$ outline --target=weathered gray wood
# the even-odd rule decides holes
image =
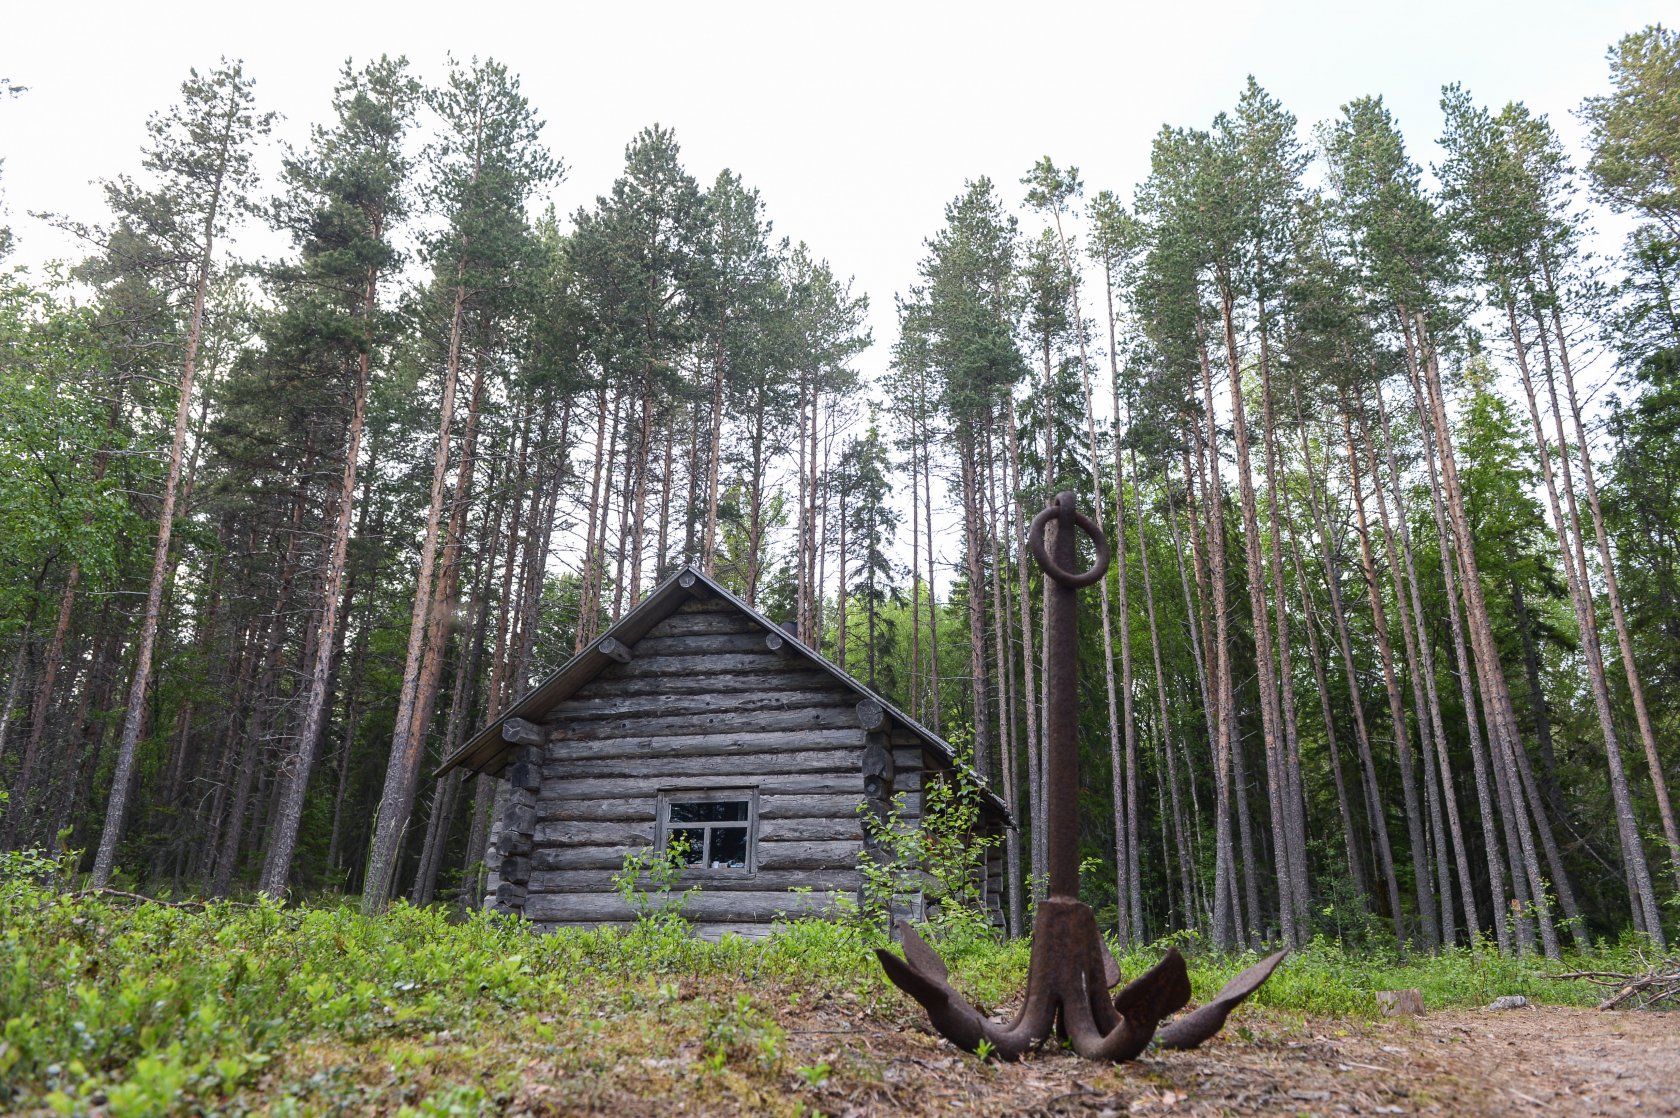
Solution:
[[[858,810],[862,797],[855,793],[831,795],[802,794],[798,795],[777,794],[768,790],[761,790],[759,812],[760,821],[803,818],[859,819]]]
[[[710,655],[729,653],[760,653],[766,648],[762,630],[756,633],[722,634],[685,634],[666,636],[649,635],[636,643],[635,649],[638,656],[665,656]]]
[[[573,698],[556,705],[548,717],[550,721],[562,727],[579,728],[580,723],[596,723],[614,719],[695,716],[725,714],[745,718],[761,713],[825,706],[844,707],[846,697],[842,689],[788,689],[779,680],[767,689],[702,693],[677,693],[661,692]]]
[[[773,652],[703,654],[699,655],[651,655],[640,657],[629,663],[609,667],[605,670],[615,678],[657,677],[662,678],[674,675],[751,671],[771,673],[793,669],[801,665],[799,660],[780,660]]]
[[[644,852],[648,843],[640,846],[558,847],[545,847],[536,849],[531,856],[532,874],[552,870],[583,869],[620,870],[627,856]]]
[[[846,895],[826,892],[796,893],[783,890],[756,892],[700,892],[689,897],[682,909],[683,915],[698,920],[756,923],[803,916],[831,914],[838,908],[837,898]],[[625,920],[632,918],[633,912],[618,895],[609,893],[541,893],[525,897],[525,916],[538,921]]]
[[[803,661],[771,661],[769,670],[775,673],[768,678],[763,671],[710,671],[702,668],[690,673],[675,673],[658,676],[627,676],[615,674],[622,669],[611,668],[580,688],[574,700],[628,695],[715,694],[742,691],[761,693],[771,689],[810,690],[837,686],[831,677]]]
[[[760,871],[788,869],[838,869],[856,866],[862,844],[852,841],[830,841],[784,842],[760,841],[757,847],[757,866]]]
[[[849,840],[861,844],[863,836],[861,819],[855,816],[850,818],[811,818],[761,821],[759,834],[760,850],[765,843],[776,842]]]
[[[634,846],[650,845],[654,837],[654,828],[649,824],[614,823],[594,821],[558,821],[536,824],[533,836],[536,847]]]
[[[751,619],[739,612],[721,613],[699,613],[677,612],[657,623],[649,630],[647,637],[661,637],[692,634],[764,633],[764,629]]]
[[[697,885],[701,892],[731,892],[785,890],[796,888],[809,888],[819,891],[854,890],[860,885],[860,875],[853,869],[759,871],[753,874],[726,874],[720,871],[705,875],[685,875],[677,886],[678,891]],[[531,873],[527,893],[613,892],[613,870],[551,870]]]
[[[670,789],[701,789],[720,786],[714,776],[661,774],[655,781],[617,777],[576,777],[561,763],[549,767],[543,790],[543,800],[629,799],[648,793],[651,788]],[[858,783],[856,773],[817,773],[785,772],[740,775],[738,785],[759,787],[761,796],[823,796],[855,793]]]
[[[791,658],[796,657],[796,650],[790,642],[788,637],[780,631],[772,630],[764,637],[764,647],[784,658]]]
[[[539,823],[565,822],[597,822],[654,823],[657,818],[657,797],[650,792],[644,798],[582,799],[546,797],[538,802],[537,813]]]
[[[522,718],[511,717],[504,720],[502,724],[502,737],[504,741],[518,745],[536,746],[541,745],[547,740],[548,732],[545,728]]]
[[[895,747],[892,751],[895,771],[902,772],[919,771],[924,768],[922,751],[919,747],[911,748]]]
[[[713,589],[709,584],[692,570],[684,570],[677,576],[677,583],[693,597],[701,599],[715,596]]]
[[[678,613],[728,613],[737,616],[744,616],[738,606],[722,596],[712,595],[699,597],[690,597],[678,607]]]
[[[609,636],[601,639],[597,647],[600,652],[620,664],[629,664],[632,660],[633,654],[631,649],[613,637]]]
[[[885,707],[882,703],[872,698],[866,698],[856,703],[855,708],[858,726],[868,732],[882,732],[887,729],[889,721]]]
[[[628,743],[640,743],[655,739],[671,742],[684,741],[697,736],[719,736],[752,732],[761,734],[776,731],[807,737],[804,731],[843,731],[825,740],[862,742],[848,709],[838,705],[811,705],[790,709],[764,709],[747,714],[730,711],[656,717],[622,718],[561,723],[550,735],[551,742],[600,742],[617,739]],[[660,747],[628,744],[626,750]],[[569,750],[567,755],[588,755]]]
[[[551,747],[543,768],[544,785],[569,778],[616,777],[631,780],[658,780],[662,785],[669,777],[708,776],[722,778],[727,787],[754,783],[757,777],[774,774],[850,772],[856,781],[859,749],[780,749],[747,755],[739,753],[676,754],[651,757],[574,758],[564,753],[565,743]]]

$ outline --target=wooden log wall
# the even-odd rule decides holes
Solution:
[[[758,824],[754,870],[692,870],[682,881],[700,886],[682,908],[703,933],[767,931],[779,919],[832,912],[842,896],[854,901],[862,880],[856,867],[865,839],[861,809],[869,790],[910,792],[912,817],[920,817],[921,744],[913,738],[888,740],[879,711],[860,710],[859,696],[725,600],[696,597],[624,650],[628,654],[543,717],[547,740],[536,752],[541,784],[533,804],[530,861],[520,912],[543,927],[626,922],[635,917],[611,882],[629,854],[648,851],[657,841],[660,792],[757,790]],[[886,788],[880,782],[882,767],[891,771]]]

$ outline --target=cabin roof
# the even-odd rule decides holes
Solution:
[[[888,718],[976,781],[986,805],[1013,826],[1005,803],[981,783],[976,775],[958,760],[952,745],[755,609],[697,567],[685,564],[569,661],[525,693],[442,762],[435,775],[440,776],[459,765],[478,772],[499,770],[503,756],[515,746],[503,738],[502,727],[507,720],[516,718],[538,722],[556,706],[571,697],[615,660],[602,649],[610,639],[631,647],[698,592],[722,598],[767,631],[783,636],[785,645],[857,695],[880,704]]]

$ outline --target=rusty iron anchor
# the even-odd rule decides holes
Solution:
[[[987,1019],[952,987],[944,961],[906,921],[899,921],[904,957],[882,948],[876,953],[889,979],[923,1006],[936,1030],[961,1048],[976,1053],[983,1045],[1003,1060],[1014,1060],[1056,1032],[1083,1058],[1115,1062],[1133,1059],[1149,1046],[1192,1049],[1221,1030],[1230,1012],[1268,979],[1288,950],[1267,957],[1236,976],[1210,1001],[1162,1030],[1159,1023],[1186,1006],[1192,994],[1185,961],[1176,948],[1110,999],[1108,991],[1120,983],[1119,969],[1100,934],[1091,908],[1078,900],[1077,767],[1076,591],[1103,578],[1111,556],[1101,525],[1077,510],[1074,494],[1063,491],[1032,521],[1028,545],[1051,584],[1047,602],[1048,768],[1047,776],[1049,896],[1037,904],[1025,1004],[1008,1026]],[[1096,554],[1092,568],[1076,575],[1076,527],[1091,538]],[[1044,532],[1053,520],[1057,529],[1047,552]]]

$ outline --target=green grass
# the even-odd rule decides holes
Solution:
[[[400,905],[372,919],[349,907],[283,908],[268,902],[180,907],[60,891],[47,883],[55,868],[19,855],[0,863],[0,1110],[40,1108],[79,1114],[102,1104],[115,1116],[249,1107],[312,1112],[367,1098],[399,1099],[408,1114],[492,1114],[532,1060],[611,1078],[633,1063],[699,1077],[736,1104],[772,1083],[814,1082],[828,1072],[781,1065],[782,1019],[837,1011],[885,1022],[914,1020],[913,1007],[885,982],[872,955],[878,936],[858,926],[801,922],[758,944],[732,938],[713,944],[689,938],[680,924],[653,922],[631,930],[533,935],[519,921],[483,916],[455,923],[441,910]],[[1548,977],[1556,965],[1461,951],[1407,962],[1363,958],[1321,941],[1288,962],[1256,998],[1256,1004],[1302,1015],[1370,1015],[1376,990],[1417,986],[1430,1008],[1481,1004],[1511,992],[1546,1002],[1591,1003],[1596,990]],[[996,1006],[1020,991],[1030,948],[967,936],[941,943],[958,985],[982,1004]],[[1208,996],[1252,958],[1215,956],[1182,937],[1198,998]],[[1133,975],[1158,960],[1164,943],[1124,954],[1121,969]],[[1605,968],[1616,960],[1607,953],[1571,963]]]

